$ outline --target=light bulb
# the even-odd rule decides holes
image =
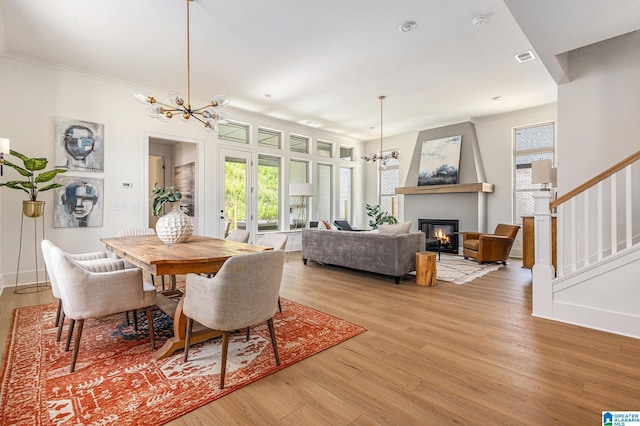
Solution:
[[[172,91],[170,93],[169,91],[169,96],[170,102],[174,105],[178,106],[182,106],[184,105],[184,101],[182,95],[181,96],[178,92]]]

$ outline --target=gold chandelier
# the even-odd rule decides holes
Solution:
[[[164,121],[168,121],[176,115],[180,116],[186,122],[192,117],[203,124],[207,130],[213,131],[217,130],[218,123],[224,122],[226,119],[219,111],[228,105],[228,100],[223,96],[216,96],[210,103],[198,108],[193,108],[191,105],[190,92],[191,88],[190,75],[190,24],[189,3],[194,0],[186,0],[187,4],[187,95],[186,103],[182,95],[174,91],[169,92],[170,104],[157,101],[153,96],[149,96],[138,92],[134,93],[135,98],[146,105],[146,110],[147,114],[154,118]]]
[[[374,163],[380,160],[382,168],[387,168],[388,162],[392,159],[398,159],[400,154],[398,150],[394,150],[387,152],[383,152],[383,100],[387,97],[382,95],[378,97],[380,100],[380,151],[377,153],[372,153],[368,155],[362,155],[361,159],[366,160],[365,161]]]

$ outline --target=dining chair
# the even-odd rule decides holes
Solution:
[[[275,250],[285,250],[286,244],[288,238],[287,234],[277,233],[267,233],[262,236],[259,245],[264,246],[271,247]],[[280,297],[278,297],[278,308],[279,312],[282,312]],[[249,330],[246,331],[249,332]]]
[[[188,361],[192,330],[194,321],[208,328],[222,332],[220,389],[224,388],[229,337],[231,332],[253,326],[266,321],[268,325],[275,357],[276,364],[280,365],[273,319],[276,312],[276,304],[283,272],[284,254],[283,250],[270,250],[255,253],[233,256],[227,260],[213,278],[208,278],[195,274],[188,274],[186,278],[186,288],[183,300],[183,312],[187,318],[184,362]]]
[[[122,312],[145,308],[149,325],[149,333],[152,347],[155,348],[155,343],[152,308],[156,301],[156,288],[142,280],[142,270],[135,268],[124,269],[124,260],[118,259],[113,259],[100,262],[83,262],[74,260],[57,247],[50,247],[49,254],[62,302],[62,308],[66,317],[70,320],[65,349],[69,350],[72,335],[77,321],[78,325],[74,341],[70,367],[70,372],[74,372],[83,328],[85,319],[95,318]]]
[[[41,241],[41,250],[49,278],[53,295],[58,301],[55,324],[58,329],[56,339],[56,341],[60,341],[65,317],[62,307],[62,302],[57,277],[54,270],[50,255],[50,249],[57,246],[51,241],[46,239]],[[106,252],[89,252],[91,253],[71,254],[66,253],[69,257],[78,261],[89,261],[110,259]]]
[[[118,237],[136,236],[151,235],[156,235],[155,229],[151,228],[126,228],[124,229],[120,229],[117,234]],[[165,281],[164,276],[161,276],[161,282],[163,292],[165,289]],[[155,277],[151,273],[152,284],[155,286]],[[125,261],[129,265],[126,267],[135,267],[135,265]],[[137,323],[135,316],[134,312],[134,321]],[[128,322],[128,315],[127,320]]]
[[[250,235],[250,232],[247,230],[237,229],[233,229],[228,235],[225,239],[230,241],[234,241],[239,242],[248,243]]]

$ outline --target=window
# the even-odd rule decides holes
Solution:
[[[353,170],[350,168],[346,168],[340,167],[340,186],[339,207],[338,218],[350,221],[352,216],[351,216],[353,177]]]
[[[239,143],[248,144],[249,142],[249,125],[229,121],[225,123],[218,123],[218,139],[228,141]]]
[[[353,161],[353,148],[345,147],[340,147],[340,159],[346,160],[349,161]]]
[[[332,173],[332,166],[328,164],[318,164],[316,172],[316,195],[314,200],[316,209],[315,208],[316,220],[326,220],[331,221],[332,181],[331,177]]]
[[[259,155],[258,158],[258,231],[279,230],[279,193],[280,171],[280,158],[271,156]]]
[[[290,151],[294,152],[309,154],[309,138],[307,137],[292,134],[290,137]]]
[[[534,210],[533,192],[540,190],[538,186],[531,183],[531,162],[543,159],[550,159],[553,165],[555,144],[554,133],[554,123],[546,123],[539,125],[531,126],[514,129],[514,161],[515,165],[514,180],[514,222],[518,224],[522,224],[522,216],[531,216]]]
[[[381,211],[385,212],[397,218],[398,210],[398,197],[395,193],[395,188],[399,186],[399,179],[400,175],[399,170],[399,159],[390,158],[385,168],[380,161],[379,166],[379,190]],[[391,154],[395,149],[383,151],[383,154]]]
[[[303,202],[302,197],[297,196],[295,197],[290,197],[290,229],[298,229],[306,227],[306,220],[302,220],[308,216],[303,210]],[[299,160],[290,160],[290,183],[294,184],[299,183],[308,183],[308,162]],[[309,206],[304,206],[305,210]]]
[[[317,147],[316,151],[317,155],[323,157],[332,158],[332,144],[328,142],[318,141],[317,143]]]
[[[279,149],[281,148],[281,132],[276,131],[262,128],[258,128],[258,145],[264,147],[269,147]]]

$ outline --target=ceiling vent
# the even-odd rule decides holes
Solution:
[[[520,63],[521,63],[535,59],[535,57],[532,51],[528,51],[515,55],[516,60]]]

